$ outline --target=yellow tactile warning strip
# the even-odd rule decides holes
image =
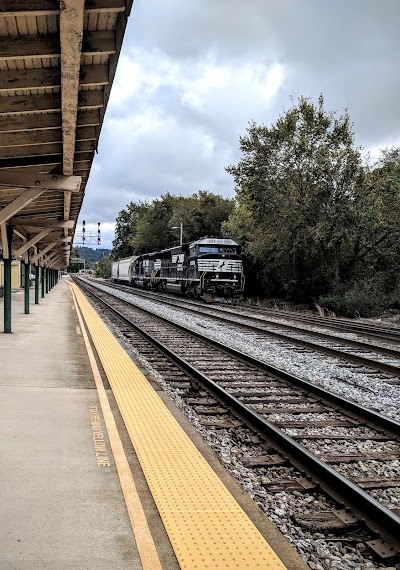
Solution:
[[[124,450],[102,380],[85,328],[82,318],[77,309],[77,314],[80,324],[80,335],[82,333],[90,362],[106,427],[120,482],[126,504],[143,570],[162,570],[161,564],[146,518],[132,475]],[[74,303],[76,306],[76,300],[74,296]]]
[[[77,287],[73,285],[74,292],[119,407],[139,460],[181,568],[189,570],[200,569],[286,569],[283,564],[181,428],[153,389]]]

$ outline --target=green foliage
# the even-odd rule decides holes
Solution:
[[[97,277],[105,278],[109,278],[111,275],[112,259],[111,254],[110,254],[103,257],[96,263],[94,267],[95,273]]]
[[[353,245],[352,255],[348,258],[343,271],[343,280],[357,279],[373,275],[375,271],[384,272],[386,279],[394,285],[397,277],[400,258],[400,149],[386,149],[381,151],[381,159],[371,168],[365,168],[365,175],[363,185],[359,188],[357,219],[353,229],[355,237]]]
[[[172,227],[183,225],[183,241],[188,242],[207,235],[220,238],[223,234],[222,226],[234,209],[234,201],[205,191],[200,191],[199,193],[186,197],[172,195],[168,193],[151,202],[130,203],[127,208],[119,213],[115,230],[116,236],[114,242],[113,257],[117,259],[131,255],[168,248],[179,244],[180,236],[180,231]]]
[[[86,261],[86,266],[87,268],[93,265],[102,258],[102,257],[111,253],[111,250],[103,248],[94,249],[86,246],[76,247],[75,251],[76,251],[78,257],[84,258]]]
[[[400,309],[400,287],[386,293],[382,281],[382,275],[372,279],[361,280],[352,284],[348,287],[344,286],[338,287],[336,291],[329,295],[321,296],[318,302],[322,307],[334,312],[337,316],[352,317],[370,317],[382,314],[386,311]]]
[[[237,165],[228,167],[227,171],[233,175],[236,185],[238,209],[225,226],[233,236],[243,243],[252,260],[260,266],[260,278],[266,295],[276,295],[297,300],[312,298],[340,282],[341,262],[351,256],[354,224],[357,217],[357,189],[363,180],[364,172],[362,167],[360,150],[355,145],[348,112],[339,117],[324,110],[324,99],[320,96],[317,106],[304,97],[271,127],[251,123],[246,137],[240,139],[243,157]]]
[[[138,201],[137,203],[131,201],[126,208],[120,211],[116,220],[115,237],[113,245],[112,255],[114,259],[119,259],[131,256],[134,251],[131,241],[132,236],[135,235],[138,224],[142,217],[149,207],[147,202]]]
[[[171,220],[171,224],[177,226],[182,222],[184,230],[184,241],[192,241],[205,236],[223,237],[222,225],[234,211],[234,201],[211,193],[206,191],[201,191],[188,197],[177,197],[175,201]]]
[[[146,210],[142,210],[140,218],[136,225],[135,231],[130,237],[130,242],[133,252],[137,254],[154,251],[167,248],[175,243],[179,243],[179,234],[177,239],[176,234],[171,228],[172,224],[170,222],[173,211],[174,197],[167,193],[159,199],[147,204]]]

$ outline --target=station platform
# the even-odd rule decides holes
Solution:
[[[13,334],[0,334],[0,475],[0,569],[5,570],[51,569],[126,570],[248,568],[305,570],[307,566],[226,470],[161,388],[147,379],[138,365],[125,350],[75,286],[62,279],[36,306],[31,300],[30,315],[23,314],[23,292],[13,293]],[[1,319],[3,307],[0,299]]]

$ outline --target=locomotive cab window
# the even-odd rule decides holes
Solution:
[[[199,254],[209,253],[218,254],[236,254],[236,248],[232,247],[218,247],[213,245],[208,246],[206,245],[204,246],[199,246]]]
[[[220,248],[213,246],[199,246],[199,253],[218,253],[220,252]]]

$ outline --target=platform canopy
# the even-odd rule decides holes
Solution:
[[[0,252],[4,259],[21,258],[32,263],[57,269],[68,265],[74,233],[106,108],[132,0],[0,0]]]

